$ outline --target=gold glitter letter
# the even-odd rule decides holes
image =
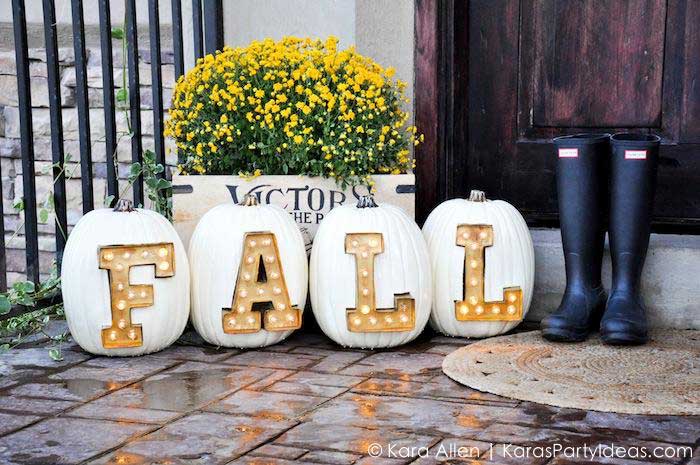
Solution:
[[[412,330],[415,325],[415,301],[408,293],[395,295],[395,308],[381,309],[376,309],[374,274],[374,259],[376,255],[384,252],[383,239],[382,233],[351,233],[346,235],[345,248],[346,253],[355,255],[356,261],[357,302],[356,307],[347,309],[347,326],[350,332],[383,332],[406,331]]]
[[[522,291],[520,287],[504,288],[504,300],[500,301],[486,302],[484,295],[485,257],[485,248],[493,245],[493,227],[489,225],[470,225],[465,224],[457,226],[457,233],[456,244],[465,248],[464,300],[454,302],[457,321],[517,321],[522,319]]]
[[[268,307],[264,313],[264,329],[268,331],[281,331],[297,329],[301,326],[301,313],[298,308],[292,306],[284,276],[275,235],[270,232],[252,232],[245,235],[242,255],[231,308],[223,314],[223,327],[225,333],[232,334],[254,333],[261,329],[261,309],[253,310],[254,304],[266,303]]]
[[[108,246],[100,247],[99,258],[99,269],[107,269],[110,286],[112,325],[102,329],[102,343],[105,348],[119,348],[138,347],[143,344],[141,325],[134,325],[131,321],[131,309],[151,306],[154,300],[153,285],[130,285],[129,280],[129,271],[132,266],[155,265],[155,278],[172,277],[175,273],[174,248],[173,243],[156,243],[158,244],[138,245]]]

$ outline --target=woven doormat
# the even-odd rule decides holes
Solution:
[[[605,345],[595,336],[585,342],[572,344],[552,343],[543,339],[539,331],[535,331],[488,339],[468,345],[448,355],[443,363],[443,371],[454,380],[475,389],[511,398],[556,406],[600,411],[637,414],[700,415],[700,331],[662,330],[651,333],[651,340],[647,345],[636,347],[611,347]]]

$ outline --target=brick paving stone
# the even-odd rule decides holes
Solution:
[[[429,384],[432,388],[434,386],[437,394],[441,397],[460,399],[471,401],[496,402],[500,404],[509,404],[514,406],[520,404],[520,400],[511,399],[493,394],[479,391],[460,384],[443,374],[441,374],[430,380]]]
[[[195,465],[226,463],[262,444],[293,426],[294,422],[259,418],[248,418],[212,413],[197,413],[180,419],[158,430],[146,435],[103,457],[90,463],[95,464],[128,464],[132,465],[143,464],[164,464],[169,463]]]
[[[496,403],[500,405],[516,406],[518,402],[494,395],[474,390],[458,384],[441,374],[427,382],[415,382],[377,378],[371,378],[353,388],[352,392],[359,392],[382,395],[395,395],[420,398],[431,398],[441,400],[459,400],[476,403]]]
[[[213,401],[229,393],[260,380],[269,374],[269,370],[248,368],[244,369],[220,364],[210,364],[198,362],[187,362],[174,368],[164,371],[117,391],[97,400],[99,404],[183,412],[189,411],[200,408]]]
[[[319,449],[326,449],[363,455],[368,455],[372,453],[371,447],[376,444],[380,445],[379,455],[386,457],[393,451],[398,451],[403,447],[428,447],[437,442],[439,438],[398,429],[372,429],[344,424],[326,424],[320,425],[314,422],[306,422],[295,427],[286,432],[276,440],[274,444],[305,448],[310,450]]]
[[[64,350],[65,361],[53,362],[44,347],[17,348],[0,357],[0,463],[25,463],[55,465],[66,463],[117,464],[270,464],[313,463],[375,465],[467,463],[471,465],[579,465],[587,460],[558,457],[545,463],[538,457],[511,457],[505,454],[505,444],[548,445],[552,443],[660,447],[700,444],[700,417],[628,415],[561,408],[504,398],[470,389],[445,377],[440,370],[444,354],[473,341],[426,335],[411,346],[381,351],[344,350],[321,334],[295,333],[289,340],[268,348],[246,351],[212,348],[188,334],[191,345],[177,345],[154,355],[132,358],[93,357],[72,346]],[[434,455],[441,445],[488,444],[497,443],[493,456],[482,455],[478,460],[453,458],[446,461]],[[375,442],[385,446],[430,447],[429,457],[367,456],[369,445]],[[598,458],[591,461],[603,465],[642,465],[666,463],[677,465],[700,465],[698,457],[659,461]]]
[[[356,376],[351,376],[325,373],[321,373],[309,371],[300,371],[285,379],[285,381],[300,383],[305,383],[323,386],[344,387],[349,388],[362,382],[364,378]]]
[[[355,463],[355,465],[401,465],[410,462],[410,459],[393,459],[381,457],[371,457],[367,456],[362,458]],[[419,463],[417,462],[411,462],[414,463]]]
[[[460,346],[464,346],[479,341],[478,339],[471,339],[467,338],[455,337],[441,335],[431,338],[431,342],[437,344],[443,344]]]
[[[8,433],[26,426],[42,418],[42,417],[35,415],[0,413],[0,435],[4,435]]]
[[[300,369],[305,368],[317,362],[322,357],[294,354],[257,351],[249,351],[231,357],[225,360],[225,363],[241,366],[249,366],[265,368],[282,369]]]
[[[98,379],[116,383],[130,383],[148,376],[154,373],[176,365],[181,362],[175,360],[163,359],[147,356],[149,357],[130,357],[126,358],[104,357],[97,357],[52,376],[51,379]]]
[[[495,443],[529,444],[556,443],[567,445],[577,445],[583,443],[583,440],[591,436],[569,431],[510,424],[495,423],[476,433],[474,437],[480,440]]]
[[[328,398],[335,397],[348,390],[347,388],[318,385],[306,383],[294,383],[285,381],[281,381],[273,384],[265,389],[266,391],[283,393],[318,396]]]
[[[48,349],[44,347],[32,347],[8,351],[0,355],[0,374],[5,374],[4,369],[7,367],[31,367],[32,369],[43,368],[55,369],[75,364],[91,358],[91,355],[81,351],[70,349],[62,351],[63,360],[55,361],[48,356]]]
[[[377,396],[350,392],[339,396],[308,415],[309,419],[320,424],[347,424],[356,426],[378,428],[391,427],[411,429],[418,431],[431,431],[448,436],[472,437],[484,428],[495,421],[511,422],[525,422],[532,421],[534,417],[516,409],[500,406],[469,404],[423,399],[414,399],[391,396]]]
[[[538,465],[546,463],[550,458],[539,453],[532,453],[528,455],[519,454],[510,443],[508,444],[495,444],[486,451],[482,456],[479,461],[486,465]]]
[[[308,452],[308,450],[299,448],[283,446],[272,444],[265,444],[247,454],[250,456],[257,456],[270,457],[294,460],[300,457]]]
[[[260,351],[278,353],[285,353],[289,352],[296,347],[292,345],[285,345],[284,342],[283,343],[277,344],[263,348],[257,349]]]
[[[607,446],[613,445],[616,447],[621,447],[632,452],[629,454],[638,454],[636,450],[644,449],[651,455],[656,448],[660,448],[661,453],[668,448],[669,452],[674,451],[674,456],[648,456],[646,457],[632,455],[628,458],[645,460],[649,462],[658,463],[676,463],[680,461],[678,458],[678,450],[684,446],[675,444],[663,443],[656,441],[644,441],[633,438],[625,437],[619,437],[617,438],[608,438],[597,440],[598,441],[589,439],[585,442],[592,448],[596,448],[600,444]]]
[[[436,353],[445,356],[459,349],[464,346],[459,345],[445,344],[435,344],[425,352],[432,353]]]
[[[352,386],[361,382],[363,378],[352,376],[346,376],[324,373],[320,373],[305,371],[296,373],[284,379],[269,386],[266,390],[268,391],[289,393],[296,394],[303,394],[316,395],[324,397],[335,397],[346,391]]]
[[[264,390],[273,384],[295,373],[294,371],[288,370],[276,370],[270,369],[270,374],[250,385],[246,386],[246,389],[251,390]]]
[[[658,465],[657,463],[653,462],[619,458],[605,458],[601,457],[591,458],[575,458],[557,457],[548,462],[548,465],[580,465],[584,464],[589,465]],[[691,462],[685,465],[696,465]]]
[[[49,465],[74,464],[88,459],[115,447],[133,437],[146,432],[154,427],[140,424],[71,418],[54,418],[44,420],[27,428],[0,438],[0,463],[5,465],[18,464],[44,464]]]
[[[44,416],[52,415],[71,408],[79,404],[77,402],[54,399],[36,398],[31,398],[16,396],[6,396],[0,396],[0,411],[26,413]]]
[[[245,390],[240,390],[206,408],[207,411],[231,413],[265,419],[294,419],[310,411],[328,399],[316,396]]]
[[[648,440],[656,440],[666,442],[693,444],[700,440],[700,416],[651,416],[619,414],[607,412],[599,412],[568,409],[553,416],[550,421],[554,427],[569,428],[579,431],[596,432],[613,436],[626,437]]]
[[[432,342],[428,336],[424,333],[417,338],[412,341],[408,344],[403,345],[390,349],[391,352],[398,352],[406,354],[411,354],[424,353],[429,352],[431,348],[435,346],[435,343]]]
[[[18,385],[21,379],[28,379],[34,376],[40,376],[44,372],[40,370],[11,370],[14,372],[10,375],[11,374],[4,375],[0,374],[0,391],[6,388],[12,387]]]
[[[287,339],[278,344],[258,349],[259,350],[269,352],[289,352],[303,346],[308,352],[312,349],[321,350],[337,350],[339,347],[324,335],[311,332],[296,332]]]
[[[316,451],[310,451],[300,459],[302,460],[316,463],[320,463],[334,465],[351,465],[362,456],[343,452],[340,452],[318,450]]]
[[[694,450],[690,459],[686,464],[687,465],[700,465],[700,447],[696,447]]]
[[[248,456],[244,456],[237,459],[227,464],[228,465],[318,465],[317,463],[305,461],[297,459],[292,461],[283,459],[267,457]]]
[[[241,352],[239,350],[224,348],[218,348],[210,346],[174,345],[164,350],[151,355],[151,357],[168,359],[196,361],[202,362],[217,363]]]
[[[38,382],[23,384],[12,388],[5,392],[9,395],[16,396],[76,401],[85,401],[94,398],[120,386],[119,384],[111,384],[107,382],[93,379],[69,380],[63,381],[44,378]]]
[[[95,402],[90,402],[68,412],[64,414],[65,416],[85,418],[111,420],[122,422],[131,422],[151,424],[165,424],[180,415],[180,413],[169,411],[116,406]]]
[[[369,355],[373,353],[373,351],[369,349],[345,348],[337,345],[327,348],[315,345],[301,345],[293,348],[289,353],[293,353],[317,356],[328,356],[345,353],[356,354],[362,354]]]
[[[127,359],[95,358],[34,382],[11,388],[8,394],[29,397],[39,397],[66,400],[86,401],[100,396],[173,365],[179,362],[151,357],[144,359],[131,358]]]
[[[59,361],[52,360],[48,355],[48,349],[41,347],[17,349],[0,354],[0,389],[9,387],[38,378],[44,377],[48,374],[60,369],[79,363],[90,358],[90,355],[80,351],[69,349],[63,351],[63,360]]]
[[[424,353],[408,355],[400,352],[381,352],[369,356],[339,372],[341,374],[363,376],[372,376],[385,378],[398,379],[405,381],[426,381],[438,374],[442,373],[441,368],[443,357],[438,354],[432,354]],[[410,357],[410,363],[406,362]]]
[[[318,363],[310,367],[310,369],[318,372],[336,373],[346,368],[352,364],[361,360],[367,357],[369,353],[350,351],[342,351],[325,355],[323,359]]]
[[[491,446],[491,443],[461,438],[450,437],[444,439],[430,449],[428,456],[433,458],[438,462],[442,462],[450,460],[470,461],[475,460],[487,453]]]

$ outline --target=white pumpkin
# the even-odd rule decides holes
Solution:
[[[359,205],[344,205],[331,210],[320,225],[313,243],[310,266],[310,293],[313,312],[323,332],[334,341],[344,346],[364,348],[392,347],[409,342],[421,333],[429,319],[431,298],[431,277],[427,247],[418,227],[400,208],[387,204],[377,206],[370,197],[360,199]],[[378,252],[372,257],[361,258],[362,238],[368,238],[367,246],[376,246]],[[400,326],[388,331],[385,319]],[[353,245],[361,248],[355,253],[348,251]],[[373,262],[373,271],[360,275],[370,268]],[[408,310],[406,314],[400,312],[400,307]],[[401,319],[406,320],[405,324],[395,323]]]
[[[527,313],[532,299],[534,282],[534,249],[528,227],[519,212],[507,202],[486,200],[482,191],[472,191],[469,199],[456,199],[445,201],[432,211],[424,225],[423,232],[430,252],[433,275],[433,299],[431,325],[440,332],[450,336],[481,338],[501,334],[517,326]],[[464,236],[465,246],[457,245],[457,230],[460,225],[471,225],[485,237],[489,231],[491,245],[481,248]],[[470,261],[468,268],[474,267],[465,284],[465,262],[468,253],[466,243],[473,247],[474,259]],[[465,288],[468,294],[476,289],[475,293],[483,293],[484,301],[467,301],[465,294]],[[456,315],[460,310],[475,320],[459,322]],[[520,288],[519,298],[514,291],[506,296],[504,290]],[[508,320],[509,311],[519,319]],[[465,300],[465,305],[459,307],[456,303]]]
[[[75,341],[85,350],[95,354],[111,356],[134,356],[158,351],[170,345],[182,334],[189,316],[189,264],[181,240],[168,220],[154,211],[133,208],[130,201],[121,198],[114,210],[108,208],[93,210],[81,218],[69,236],[63,256],[61,277],[63,299],[68,326]],[[126,273],[124,282],[111,282],[118,276],[116,268],[106,269],[102,261],[105,257],[111,259],[113,265]],[[112,318],[121,312],[111,307],[115,304],[123,309],[123,318]],[[145,265],[127,265],[131,261],[143,261]],[[138,299],[143,306],[128,309]]]
[[[290,214],[281,208],[273,205],[259,205],[255,196],[246,196],[242,204],[222,204],[212,209],[201,218],[191,238],[189,251],[192,279],[192,322],[197,332],[208,342],[217,346],[246,348],[267,346],[280,342],[291,334],[294,330],[265,330],[270,310],[254,311],[264,322],[256,329],[246,333],[226,331],[222,320],[224,313],[231,311],[234,293],[249,292],[249,290],[236,289],[247,234],[260,232],[273,233],[277,246],[282,276],[275,276],[276,280],[284,279],[290,304],[298,309],[299,325],[306,301],[308,282],[308,264],[304,241],[301,232]],[[247,276],[250,293],[257,290],[252,288],[257,279]],[[274,290],[281,293],[284,286]]]

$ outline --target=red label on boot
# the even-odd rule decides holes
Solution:
[[[561,158],[578,158],[578,149],[576,148],[560,148],[558,151],[558,157]]]
[[[647,157],[647,151],[645,150],[625,150],[625,159],[634,160],[645,160]]]

